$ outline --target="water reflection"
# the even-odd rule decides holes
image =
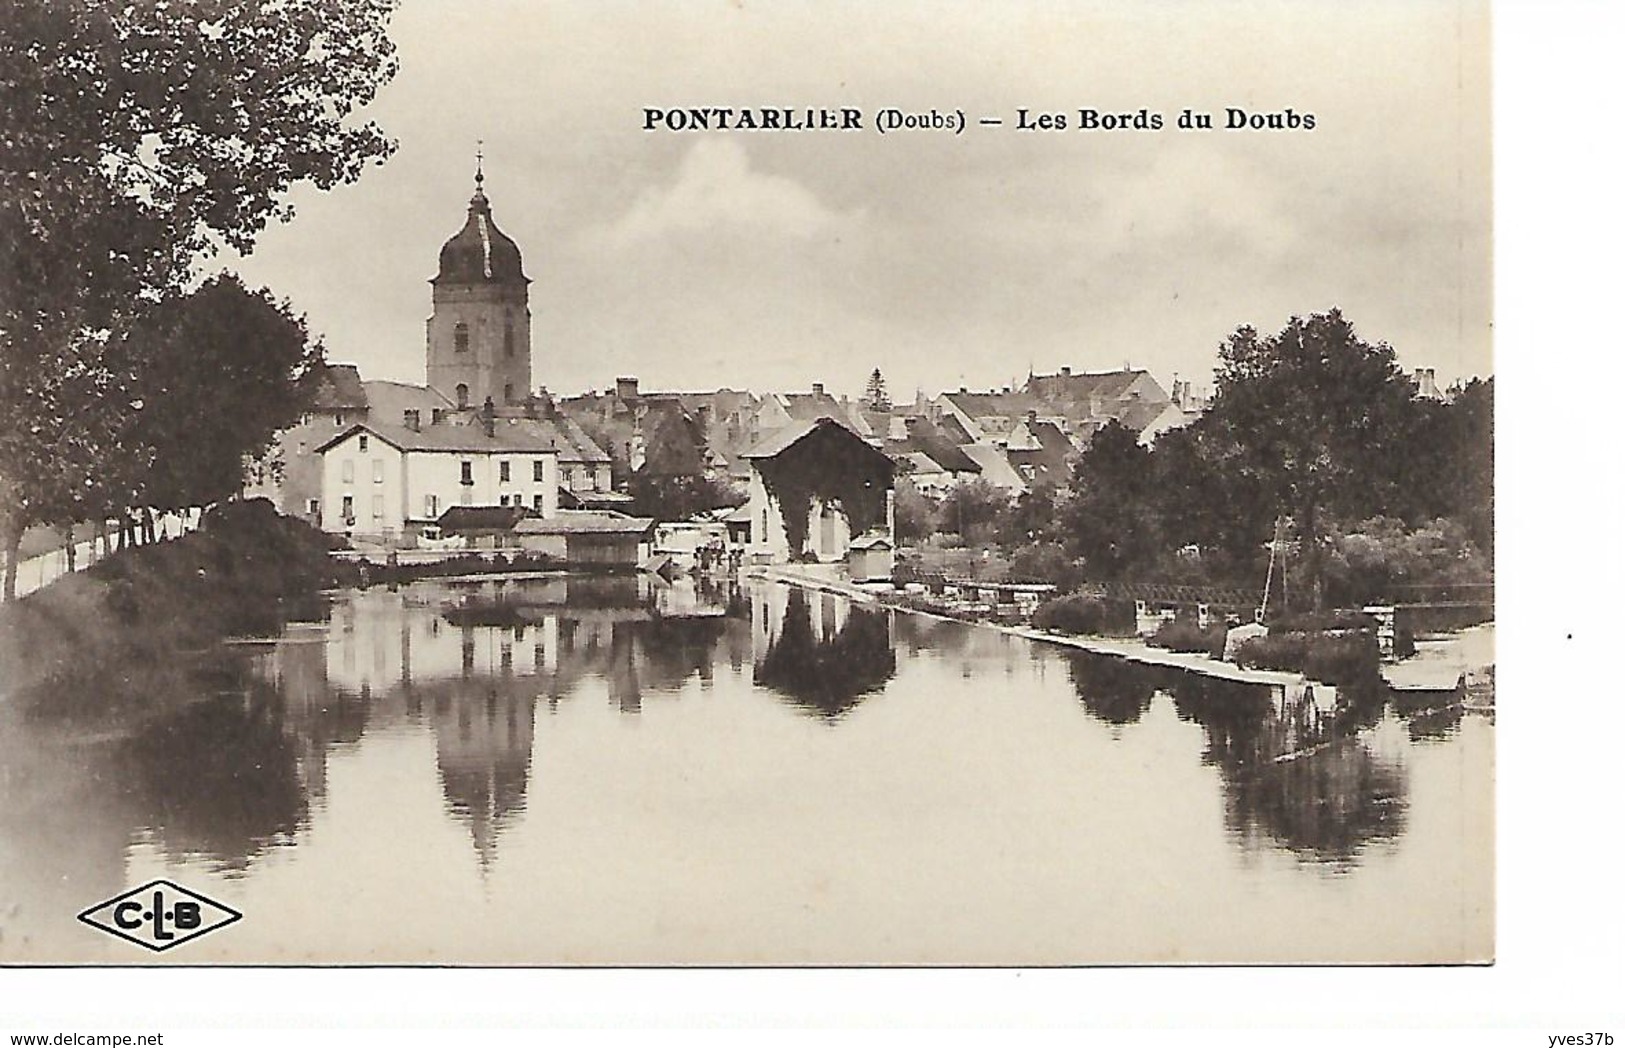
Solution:
[[[1091,714],[1107,723],[1120,726],[1137,723],[1150,707],[1153,698],[1167,675],[1158,669],[1117,658],[1083,652],[1068,652],[1065,656],[1070,681],[1081,703]]]
[[[891,679],[898,669],[891,634],[892,613],[860,607],[828,594],[808,594],[800,589],[764,589],[758,599],[757,636],[763,639],[756,662],[756,678],[802,710],[834,722]]]
[[[710,832],[660,805],[657,794],[701,781],[705,825],[782,825],[769,797],[826,795],[873,772],[895,782],[896,812],[860,793],[877,825],[832,823],[818,832],[850,834],[846,848],[873,848],[947,812],[1033,818],[1028,834],[1000,838],[998,825],[938,823],[965,863],[998,863],[998,854],[1050,833],[1074,841],[1123,840],[1119,789],[1155,801],[1147,825],[1167,810],[1200,814],[1165,836],[1179,840],[1212,827],[1200,867],[1211,872],[1228,856],[1284,853],[1342,877],[1368,864],[1411,822],[1413,753],[1447,753],[1461,738],[1461,709],[1415,712],[1383,747],[1372,742],[1370,701],[1225,682],[1052,647],[953,622],[862,607],[833,596],[778,586],[598,577],[418,584],[339,595],[322,622],[290,625],[273,644],[241,645],[113,675],[96,702],[71,686],[0,704],[0,921],[10,905],[32,915],[73,913],[124,888],[133,861],[200,869],[247,884],[272,853],[332,847],[331,819],[343,796],[352,834],[415,802],[411,839],[382,838],[370,848],[411,858],[443,832],[452,845],[420,855],[497,883],[506,869],[538,876],[535,826],[571,826],[560,797],[587,808],[566,839],[575,846],[600,814],[591,793],[640,781],[639,808],[606,807],[605,825],[649,811],[637,835],[670,850]],[[1143,875],[1135,845],[1090,846],[1068,860],[1107,886]],[[839,777],[811,790],[757,790],[759,781],[811,782],[827,766]],[[774,869],[771,848],[747,868]],[[763,844],[748,834],[720,849]],[[1216,773],[1190,774],[1197,760]]]
[[[1203,761],[1220,769],[1225,793],[1225,825],[1245,847],[1254,848],[1265,842],[1336,870],[1347,870],[1369,844],[1396,838],[1404,830],[1408,800],[1406,773],[1400,765],[1376,756],[1357,730],[1371,715],[1364,701],[1310,694],[1304,690],[1246,685],[1185,675],[1173,687],[1179,716],[1202,725],[1208,739]]]

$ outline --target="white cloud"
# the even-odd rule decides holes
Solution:
[[[795,179],[753,169],[746,148],[738,139],[717,137],[698,139],[683,157],[671,182],[642,191],[626,212],[607,227],[594,232],[589,238],[614,247],[640,244],[672,235],[700,231],[710,234],[731,227],[803,239],[811,237],[837,224],[842,216],[822,204],[813,193]]]

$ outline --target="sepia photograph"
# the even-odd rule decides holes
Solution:
[[[1492,345],[1491,40],[1489,3],[893,3],[290,0],[210,3],[13,0],[0,16],[0,966],[1013,967],[1493,964],[1497,959],[1495,358]]]

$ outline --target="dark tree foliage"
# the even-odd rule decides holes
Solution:
[[[283,0],[277,4],[191,3],[115,3],[104,0],[13,0],[0,19],[0,140],[5,146],[0,168],[0,542],[8,555],[5,594],[14,591],[14,554],[23,528],[38,522],[64,523],[83,508],[84,496],[61,483],[64,476],[109,472],[122,461],[115,452],[136,403],[131,375],[106,359],[109,340],[160,297],[185,285],[195,260],[221,244],[246,252],[268,220],[292,214],[281,194],[304,180],[324,189],[353,179],[394,148],[378,128],[353,116],[395,72],[394,50],[385,32],[393,0]],[[129,478],[106,476],[107,495],[128,497]]]
[[[967,545],[984,545],[994,539],[1000,522],[1010,505],[1009,494],[981,478],[957,484],[947,492],[937,511],[937,526],[940,531],[958,534]]]
[[[321,347],[309,338],[304,322],[264,291],[248,291],[233,274],[214,278],[190,294],[170,299],[140,319],[116,351],[128,352],[135,377],[132,391],[140,404],[121,443],[125,451],[145,457],[136,498],[143,504],[163,509],[205,505],[227,499],[241,490],[245,460],[263,455],[278,431],[294,423],[312,402],[312,367],[321,361]]]
[[[900,477],[896,485],[894,503],[894,519],[897,542],[902,543],[917,543],[927,539],[936,529],[937,505],[923,494],[905,477]]]
[[[1084,559],[1089,578],[1098,581],[1116,580],[1152,565],[1165,549],[1150,449],[1140,446],[1133,431],[1114,421],[1101,428],[1074,468],[1073,499],[1063,512],[1067,540],[1074,554]]]
[[[634,500],[629,510],[633,515],[650,517],[658,521],[684,521],[699,513],[727,506],[739,506],[745,501],[745,494],[732,485],[705,475],[661,475],[641,471],[633,474],[628,484],[628,493]]]
[[[1405,436],[1414,415],[1414,389],[1398,367],[1391,347],[1365,343],[1337,309],[1324,314],[1291,319],[1281,333],[1263,338],[1251,327],[1240,328],[1221,349],[1213,404],[1202,422],[1217,454],[1215,465],[1263,500],[1264,507],[1292,518],[1314,606],[1321,606],[1321,589],[1318,566],[1328,516],[1367,516],[1380,511],[1404,484]]]
[[[997,536],[1000,543],[1009,547],[1017,547],[1033,543],[1047,544],[1059,541],[1062,529],[1057,516],[1063,501],[1058,487],[1051,481],[1041,481],[1012,500],[997,521]]]
[[[864,400],[866,405],[870,410],[878,412],[886,412],[891,410],[892,404],[886,386],[884,378],[879,368],[875,368],[872,372],[867,384]]]

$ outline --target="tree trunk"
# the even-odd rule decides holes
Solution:
[[[1307,500],[1300,514],[1299,537],[1308,592],[1310,610],[1318,612],[1324,608],[1324,589],[1321,574],[1321,563],[1319,535],[1318,504],[1313,500]]]
[[[144,544],[151,544],[157,541],[155,514],[151,507],[144,507],[142,511],[143,519]]]
[[[20,525],[7,519],[4,523],[0,539],[3,543],[5,560],[3,586],[0,590],[0,601],[10,603],[16,599],[16,589],[18,565],[18,556],[23,530]]]
[[[74,528],[73,524],[68,524],[63,529],[65,566],[68,573],[76,571],[76,554]]]

